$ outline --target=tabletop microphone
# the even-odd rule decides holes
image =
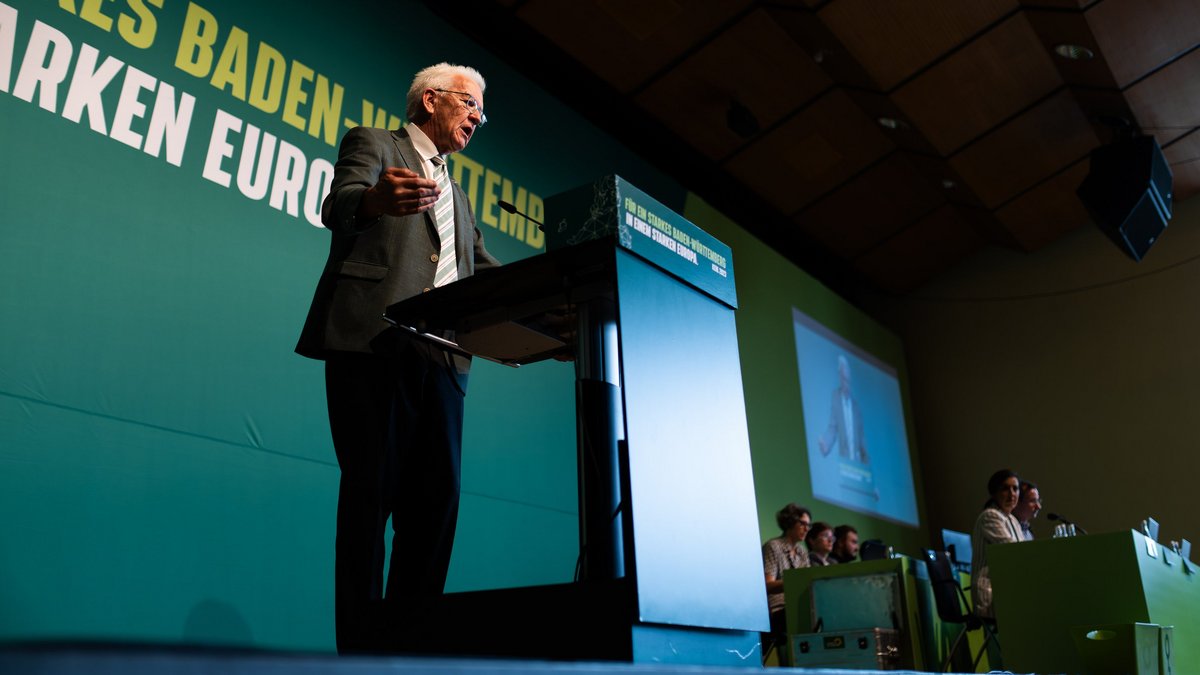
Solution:
[[[1085,529],[1061,515],[1056,513],[1048,513],[1047,518],[1052,521],[1059,521],[1068,525],[1074,525],[1080,534],[1087,534]]]
[[[520,211],[512,204],[503,200],[498,200],[498,204],[501,209],[508,213],[520,216],[525,218],[537,226],[539,230],[544,232],[544,224]]]

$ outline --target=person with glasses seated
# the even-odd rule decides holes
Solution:
[[[818,521],[812,524],[805,538],[810,565],[814,567],[832,565],[837,564],[837,560],[831,556],[835,540],[834,529],[827,523]]]
[[[1022,540],[1031,542],[1034,538],[1031,528],[1031,523],[1038,515],[1042,507],[1042,503],[1038,486],[1030,481],[1022,480],[1020,484],[1020,492],[1017,505],[1014,507],[1013,514],[1020,524]]]
[[[811,512],[807,508],[791,502],[776,513],[776,522],[781,531],[781,536],[768,540],[762,547],[770,623],[770,633],[762,636],[764,656],[771,648],[786,644],[786,623],[783,574],[785,570],[809,567],[809,557],[800,544],[804,540],[812,521]]]
[[[486,249],[466,194],[448,175],[446,156],[464,149],[487,120],[483,113],[484,78],[473,68],[443,63],[418,71],[407,93],[407,127],[392,130],[360,127],[348,131],[342,139],[329,193],[322,206],[322,222],[331,234],[330,248],[296,351],[304,356],[324,361],[329,422],[340,475],[335,547],[335,626],[339,653],[384,652],[400,648],[401,637],[414,635],[443,593],[454,538],[460,497],[460,463],[465,391],[470,360],[410,336],[382,320],[387,306],[500,264]],[[385,525],[391,517],[393,534],[390,563],[385,557]]]

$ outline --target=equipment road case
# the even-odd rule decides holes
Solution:
[[[899,631],[889,628],[866,629],[790,635],[792,664],[796,667],[835,667],[849,669],[894,670],[899,668],[900,660]]]

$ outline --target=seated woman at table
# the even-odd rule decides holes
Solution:
[[[811,512],[804,507],[791,502],[776,514],[776,521],[782,532],[781,536],[768,540],[762,547],[771,632],[763,637],[764,655],[769,645],[776,646],[786,643],[786,626],[783,575],[785,570],[809,567],[808,555],[800,545],[811,523]]]
[[[988,481],[987,488],[990,496],[976,520],[972,537],[972,599],[975,615],[994,619],[993,597],[986,556],[988,546],[992,544],[1022,541],[1020,524],[1012,513],[1017,504],[1019,494],[1020,478],[1015,472],[1006,469],[995,472]]]
[[[835,538],[832,526],[824,522],[817,522],[812,524],[806,536],[805,540],[808,551],[810,566],[826,566],[838,563],[831,555]]]

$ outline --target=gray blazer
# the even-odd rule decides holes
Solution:
[[[363,193],[376,183],[385,167],[405,167],[423,175],[422,162],[406,131],[359,127],[348,131],[342,141],[331,189],[322,206],[322,222],[331,232],[330,251],[296,349],[299,355],[322,360],[331,352],[385,353],[396,333],[382,318],[387,306],[432,288],[440,244],[432,209],[416,215],[396,217],[386,215],[364,223],[355,217]],[[454,182],[457,269],[459,278],[469,277],[477,270],[501,264],[486,250],[465,192]],[[463,375],[469,367],[468,359],[454,358],[454,367]]]

